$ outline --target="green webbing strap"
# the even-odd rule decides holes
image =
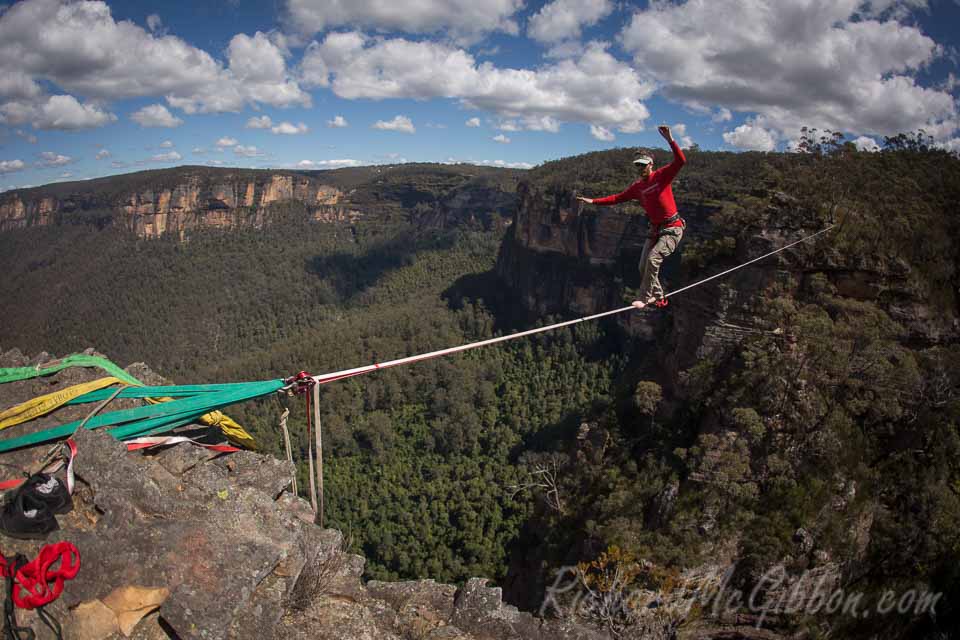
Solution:
[[[138,436],[157,428],[166,426],[179,419],[189,419],[188,422],[212,411],[240,402],[270,394],[282,388],[285,384],[283,379],[246,383],[236,383],[238,388],[215,394],[204,394],[200,396],[153,405],[132,410],[137,411],[144,409],[160,409],[165,411],[153,412],[155,417],[140,420],[108,430],[115,438],[122,439]],[[95,418],[87,422],[88,427],[97,419]],[[118,412],[113,412],[102,417],[108,417]],[[118,424],[118,421],[112,421],[108,424]],[[173,427],[154,432],[159,433]]]
[[[131,428],[138,427],[138,430],[130,430],[120,439],[128,439],[146,436],[158,435],[169,431],[175,428],[198,422],[203,413],[195,413],[158,425],[156,424],[144,426],[147,422],[123,426]],[[116,427],[108,430],[108,433],[117,437],[114,431],[124,427]]]
[[[235,388],[237,384],[247,384],[245,383],[224,383],[218,384],[184,385],[128,387],[124,389],[118,394],[117,398],[142,398],[179,397],[192,396],[200,394],[227,391]],[[68,405],[88,403],[102,401],[116,391],[109,388],[93,391],[73,399],[66,403]]]
[[[136,386],[142,385],[142,383],[115,364],[105,358],[81,354],[76,354],[60,359],[51,361],[42,365],[32,367],[0,368],[0,384],[28,379],[55,373],[64,369],[76,366],[83,367],[98,367],[128,384]]]
[[[118,440],[142,435],[147,432],[160,433],[190,422],[209,412],[240,402],[270,394],[282,388],[285,384],[282,379],[234,384],[228,390],[207,393],[159,404],[109,412],[89,419],[84,426],[89,429],[105,426],[114,426],[107,431]],[[43,443],[70,436],[80,425],[82,421],[75,421],[36,433],[23,435],[15,438],[0,440],[0,452]]]

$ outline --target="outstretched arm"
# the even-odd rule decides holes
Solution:
[[[669,126],[661,125],[658,130],[668,143],[674,155],[674,159],[672,163],[661,170],[661,174],[666,182],[672,181],[677,174],[686,162],[685,156],[682,150],[673,138]]]
[[[633,199],[633,195],[631,192],[632,186],[618,194],[608,196],[601,198],[586,198],[578,195],[577,199],[588,204],[591,204],[604,206],[618,204]]]

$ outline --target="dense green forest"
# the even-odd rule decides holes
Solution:
[[[943,594],[934,617],[903,612],[873,619],[833,618],[831,637],[939,637],[957,626],[960,603],[960,346],[957,341],[960,159],[932,147],[923,135],[890,137],[882,153],[862,153],[838,137],[808,131],[801,154],[692,152],[675,188],[678,202],[709,204],[715,212],[697,238],[691,236],[676,267],[685,283],[739,263],[760,233],[837,225],[828,242],[797,249],[780,266],[780,284],[758,291],[748,310],[758,330],[674,374],[668,365],[679,336],[669,313],[659,325],[653,346],[613,321],[589,324],[448,358],[333,383],[322,389],[327,516],[367,557],[370,578],[428,577],[451,582],[482,574],[499,580],[517,603],[534,608],[553,570],[566,563],[591,560],[615,546],[624,565],[640,557],[653,563],[628,574],[635,583],[667,590],[676,573],[708,561],[732,545],[737,564],[735,583],[747,590],[775,562],[795,573],[836,561],[845,588],[869,594],[920,587]],[[371,217],[352,224],[308,224],[302,205],[290,203],[272,210],[272,223],[260,230],[198,231],[187,240],[139,240],[111,227],[35,227],[0,234],[0,296],[8,305],[0,346],[63,354],[93,345],[121,364],[141,360],[176,382],[249,380],[330,371],[437,349],[552,320],[529,317],[492,270],[503,242],[512,242],[511,230],[466,226],[446,230],[424,229],[409,219]],[[531,185],[567,203],[574,192],[593,196],[618,191],[631,179],[630,148],[548,162],[525,176]],[[280,454],[279,400],[233,410],[269,452]],[[301,460],[306,451],[302,398],[289,402]],[[784,623],[825,638],[822,620],[797,614]],[[798,549],[798,530],[808,532],[814,543]]]

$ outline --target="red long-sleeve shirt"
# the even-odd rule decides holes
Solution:
[[[676,214],[677,210],[671,186],[672,181],[686,161],[684,154],[675,141],[671,140],[670,145],[674,155],[674,159],[672,163],[660,169],[653,171],[649,177],[637,180],[621,193],[601,198],[593,199],[593,204],[600,205],[612,205],[631,200],[639,201],[646,212],[649,222],[653,225],[660,225],[666,219]],[[667,227],[680,226],[682,222],[678,220],[663,226]]]

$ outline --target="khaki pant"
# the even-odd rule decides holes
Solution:
[[[663,261],[675,251],[683,235],[684,227],[678,226],[662,229],[659,238],[650,238],[645,243],[639,266],[641,275],[640,294],[639,300],[646,302],[651,298],[663,298],[664,291],[659,280],[659,272]]]

